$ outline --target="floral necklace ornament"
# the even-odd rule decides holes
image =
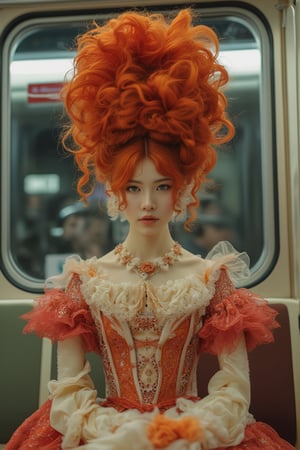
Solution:
[[[126,266],[128,271],[132,271],[136,273],[144,280],[146,280],[155,274],[161,271],[167,271],[171,265],[172,265],[179,259],[182,254],[182,248],[179,243],[175,242],[170,250],[161,257],[156,258],[152,260],[146,261],[141,261],[141,259],[132,255],[127,249],[124,244],[120,244],[116,246],[114,252],[117,257],[119,263]]]

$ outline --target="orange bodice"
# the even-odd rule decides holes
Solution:
[[[107,397],[118,397],[140,405],[169,403],[179,396],[197,396],[196,381],[197,352],[198,342],[197,331],[199,327],[199,319],[197,312],[187,317],[174,320],[166,320],[161,322],[151,313],[143,312],[129,322],[121,322],[100,313],[97,320],[101,331],[101,349],[103,357],[103,363],[106,379],[106,389]]]

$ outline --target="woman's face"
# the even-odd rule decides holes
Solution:
[[[173,213],[173,183],[172,178],[159,173],[151,159],[146,158],[137,164],[132,179],[128,180],[125,190],[126,201],[127,205],[123,212],[130,225],[131,230],[148,236],[157,234],[167,227]]]

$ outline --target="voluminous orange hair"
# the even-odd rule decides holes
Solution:
[[[62,95],[71,122],[64,135],[64,144],[73,153],[82,175],[78,182],[78,191],[84,199],[91,191],[90,181],[95,179],[115,185],[121,184],[112,179],[116,174],[115,165],[125,144],[135,138],[147,136],[151,139],[167,145],[171,151],[165,152],[165,168],[173,154],[184,181],[183,185],[192,184],[194,194],[208,172],[213,168],[216,162],[215,146],[231,139],[234,133],[233,126],[226,116],[226,99],[221,89],[228,81],[227,71],[217,60],[219,48],[218,40],[213,30],[203,25],[192,26],[192,16],[190,10],[184,9],[170,23],[160,14],[149,15],[135,12],[124,13],[102,26],[95,24],[93,28],[78,38],[78,51],[75,60],[75,73],[71,81],[65,85]],[[125,172],[122,179],[126,180]]]

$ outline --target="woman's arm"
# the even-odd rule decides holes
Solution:
[[[230,353],[223,352],[218,356],[220,369],[211,379],[208,386],[208,396],[207,396],[195,404],[190,405],[192,412],[199,420],[204,432],[204,436],[205,448],[210,449],[219,447],[235,445],[241,442],[244,436],[244,430],[247,422],[250,399],[250,387],[249,372],[247,352],[243,337],[239,341],[234,351]]]
[[[76,376],[83,368],[85,364],[85,353],[83,344],[82,340],[80,336],[75,336],[75,337],[67,339],[63,341],[59,341],[57,345],[57,376],[58,380],[68,377]]]
[[[57,359],[57,381],[50,381],[48,386],[52,403],[50,415],[50,423],[53,428],[58,431],[64,436],[62,444],[62,448],[71,448],[79,445],[84,438],[85,432],[88,432],[88,423],[92,418],[88,418],[94,411],[100,408],[96,402],[97,394],[92,381],[89,375],[90,369],[89,363],[85,359],[84,345],[80,336],[76,336],[65,340],[58,342]]]

